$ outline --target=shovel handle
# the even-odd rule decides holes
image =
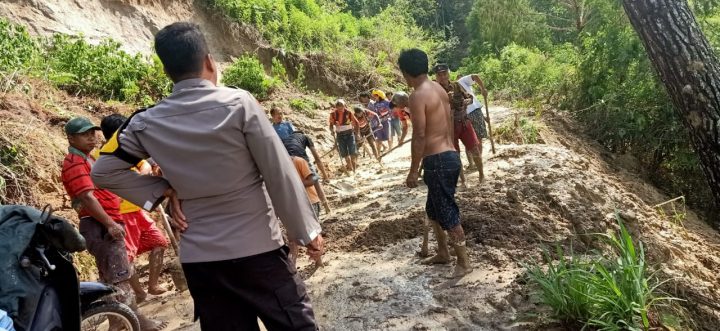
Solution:
[[[486,116],[487,120],[488,134],[491,144],[492,154],[496,154],[495,146],[492,133],[492,129],[489,112],[489,104],[486,96],[484,94],[483,97],[485,102]]]

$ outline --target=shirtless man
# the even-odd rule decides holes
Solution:
[[[454,197],[461,166],[460,157],[453,144],[453,126],[448,95],[441,85],[428,79],[428,55],[419,49],[410,49],[402,52],[399,57],[398,64],[408,85],[415,89],[409,98],[409,106],[413,128],[411,148],[411,167],[405,184],[411,188],[417,187],[421,160],[424,169],[423,180],[428,188],[426,211],[438,239],[437,255],[423,261],[426,264],[447,263],[451,260],[448,248],[448,237],[458,259],[452,278],[464,276],[472,270],[466,248],[464,231],[460,222],[460,213]],[[449,236],[443,232],[448,231]]]

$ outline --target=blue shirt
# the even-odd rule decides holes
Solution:
[[[376,112],[379,116],[382,122],[384,123],[389,122],[391,115],[390,102],[386,100],[376,101],[375,103],[372,110]]]
[[[13,322],[11,318],[9,317],[5,311],[0,309],[0,330],[5,331],[16,331],[13,327]]]
[[[295,129],[291,123],[287,121],[283,121],[277,124],[274,123],[272,124],[274,129],[279,136],[281,140],[286,138],[290,136],[295,130]]]

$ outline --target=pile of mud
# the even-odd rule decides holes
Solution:
[[[679,303],[687,309],[698,330],[716,330],[720,328],[719,289],[720,235],[690,211],[683,222],[677,222],[652,206],[670,199],[636,175],[611,162],[613,158],[597,144],[577,138],[566,120],[548,112],[543,118],[542,144],[522,145],[497,145],[497,154],[486,153],[486,181],[477,186],[477,174],[468,177],[469,189],[459,189],[457,197],[472,259],[477,271],[458,282],[441,281],[448,267],[421,267],[416,254],[422,233],[425,188],[412,190],[401,188],[409,164],[405,154],[410,148],[402,149],[386,161],[383,178],[364,177],[357,179],[351,201],[338,199],[343,217],[331,217],[323,226],[331,252],[331,270],[316,272],[308,281],[321,292],[331,289],[345,294],[334,294],[334,300],[351,300],[355,310],[362,308],[369,312],[360,319],[339,308],[318,308],[326,316],[320,319],[326,327],[359,330],[365,328],[416,329],[507,329],[514,325],[520,330],[551,327],[536,321],[524,324],[519,322],[523,315],[539,313],[543,308],[529,298],[530,289],[524,280],[523,263],[540,260],[543,251],[559,246],[584,254],[601,254],[606,248],[597,234],[614,233],[618,229],[616,215],[621,216],[636,240],[643,242],[651,269],[659,278],[670,280],[662,287],[665,292],[684,300]],[[391,302],[432,295],[424,304],[438,309],[414,315],[374,301],[378,294]],[[363,278],[377,279],[378,285],[353,289],[352,283],[368,284]],[[393,317],[397,324],[381,320],[381,315]],[[447,321],[440,324],[428,322],[428,318]],[[392,207],[399,201],[406,203],[401,209]],[[368,262],[370,266],[360,266],[356,260]],[[343,267],[343,263],[351,263],[356,269]],[[412,279],[426,282],[421,288]],[[376,293],[366,298],[365,292]]]
[[[388,219],[380,219],[377,217],[369,216],[373,219],[379,219],[363,226],[356,225],[350,219],[340,220],[335,218],[328,220],[323,223],[323,235],[328,242],[331,248],[340,250],[351,251],[382,251],[388,246],[403,241],[421,236],[423,232],[423,221],[425,217],[424,213],[420,212],[414,212],[406,216],[402,214],[401,218],[395,217]],[[384,215],[391,215],[390,211],[385,211]],[[366,214],[359,217],[367,216]]]

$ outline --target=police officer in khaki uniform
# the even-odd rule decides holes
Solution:
[[[199,27],[190,23],[174,23],[162,29],[155,37],[155,49],[174,85],[172,94],[154,106],[133,116],[116,135],[118,141],[103,151],[92,172],[95,183],[148,210],[154,209],[164,198],[171,198],[174,223],[181,229],[180,257],[202,330],[258,330],[258,317],[268,330],[317,330],[315,319],[303,282],[288,259],[288,250],[283,241],[278,219],[282,220],[289,236],[308,248],[308,254],[318,261],[323,251],[321,230],[302,183],[287,152],[255,98],[246,91],[217,86],[217,69]],[[129,169],[138,159],[152,158],[163,169],[163,177],[143,176]]]

